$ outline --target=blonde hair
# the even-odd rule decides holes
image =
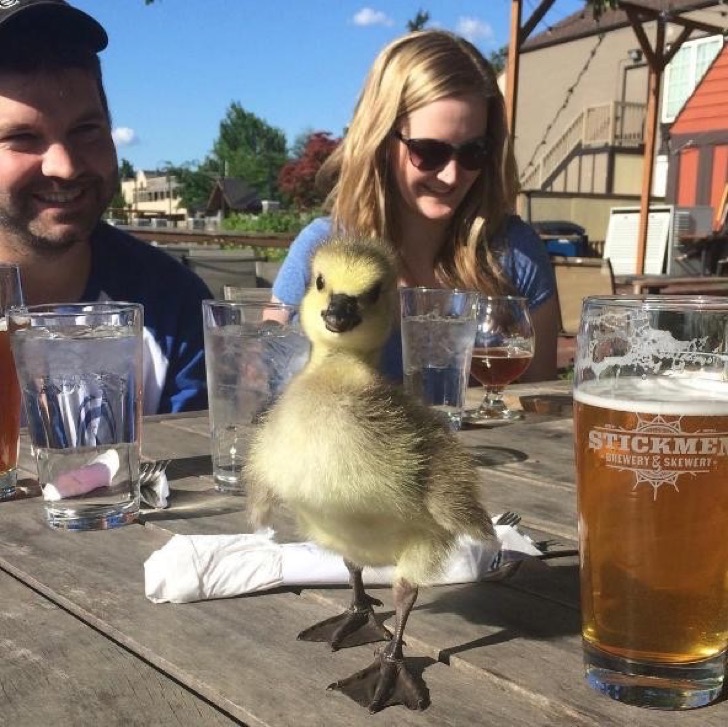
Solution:
[[[495,240],[507,217],[514,209],[518,183],[516,166],[507,125],[505,104],[492,67],[472,43],[449,32],[437,30],[411,32],[393,41],[380,52],[369,72],[344,139],[321,169],[319,179],[333,184],[327,200],[336,230],[389,240],[396,249],[400,220],[397,212],[395,183],[390,172],[388,154],[392,131],[412,112],[438,99],[469,95],[479,96],[486,105],[488,117],[486,134],[487,158],[484,167],[452,220],[450,234],[436,261],[435,271],[439,279],[448,286],[476,289],[487,293],[504,291],[511,287],[496,259]]]

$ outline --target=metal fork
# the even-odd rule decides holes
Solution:
[[[510,511],[506,511],[501,515],[498,518],[495,522],[495,525],[509,525],[514,526],[522,520],[521,516],[514,512]]]
[[[163,509],[168,506],[169,486],[166,478],[164,475],[166,468],[171,460],[169,459],[162,459],[162,460],[142,462],[140,465],[140,497],[142,502],[149,507],[157,509]]]
[[[170,459],[160,459],[162,460],[140,462],[139,475],[140,486],[142,486],[153,483],[165,470],[171,461]]]

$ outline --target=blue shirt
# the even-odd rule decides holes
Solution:
[[[544,245],[537,233],[517,216],[511,216],[505,226],[503,252],[500,262],[506,275],[513,285],[517,294],[527,298],[531,309],[536,308],[555,294],[556,287],[552,266]],[[329,217],[316,218],[301,231],[291,245],[273,286],[273,295],[284,303],[299,304],[307,287],[310,276],[310,261],[314,250],[331,235],[332,225]],[[394,381],[401,382],[403,377],[400,331],[394,331],[383,350],[380,368],[384,375]]]
[[[81,301],[111,300],[141,303],[144,307],[143,402],[143,414],[167,413],[207,409],[207,398],[201,301],[213,297],[207,286],[196,274],[165,252],[105,223],[101,223],[91,236],[92,261],[90,274]]]

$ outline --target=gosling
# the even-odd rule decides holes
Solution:
[[[313,256],[311,281],[300,307],[301,324],[311,343],[310,360],[267,414],[252,443],[245,474],[247,482],[251,524],[256,528],[267,524],[273,507],[281,501],[292,509],[305,536],[342,555],[349,571],[353,595],[348,611],[301,632],[299,639],[329,642],[333,649],[381,640],[391,639],[369,668],[331,685],[375,712],[387,706],[402,703],[412,710],[427,707],[427,691],[407,672],[403,655],[403,632],[420,584],[429,582],[441,568],[458,535],[465,534],[484,541],[495,537],[490,517],[476,497],[479,479],[475,465],[438,415],[384,380],[376,367],[399,307],[394,259],[388,247],[374,241],[334,239],[321,246]],[[394,565],[393,598],[395,609],[395,629],[392,635],[374,618],[373,606],[382,603],[364,593],[362,567]]]

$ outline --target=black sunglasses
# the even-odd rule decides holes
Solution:
[[[484,139],[478,139],[455,145],[440,140],[423,138],[416,139],[404,137],[401,132],[395,130],[392,134],[407,147],[410,161],[416,168],[422,171],[433,171],[441,169],[454,157],[463,168],[469,171],[477,171],[483,168],[486,158],[486,143]]]

